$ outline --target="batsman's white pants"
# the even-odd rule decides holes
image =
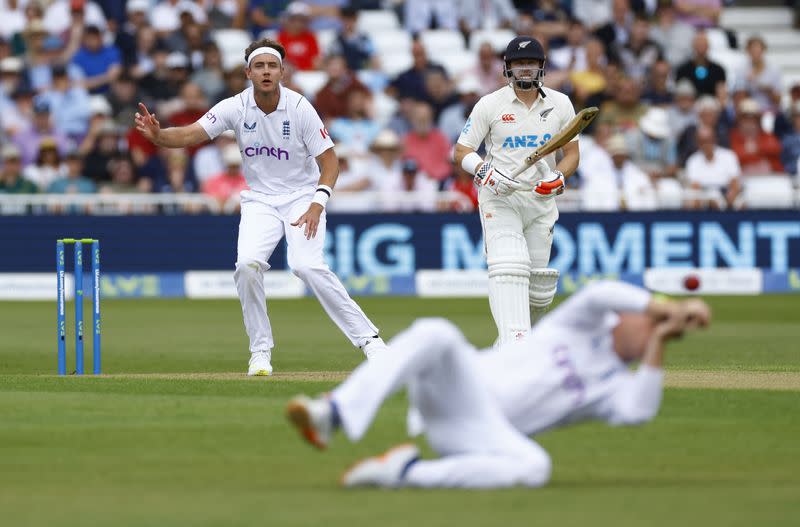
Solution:
[[[236,266],[234,277],[242,308],[245,327],[250,340],[250,352],[271,350],[274,345],[272,331],[267,312],[263,275],[270,267],[267,262],[279,242],[285,235],[288,247],[288,266],[313,291],[328,315],[354,345],[359,347],[368,338],[377,334],[378,330],[350,297],[342,284],[324,261],[323,250],[326,233],[326,215],[323,211],[316,237],[308,240],[303,233],[303,228],[290,225],[307,211],[313,194],[305,190],[285,196],[269,196],[252,191],[244,191],[242,195]]]
[[[551,464],[549,456],[538,444],[518,432],[508,421],[480,378],[476,351],[453,324],[443,319],[421,319],[389,342],[392,351],[360,365],[347,380],[333,391],[331,396],[337,406],[344,431],[350,440],[357,441],[363,436],[384,400],[404,386],[408,386],[410,400],[422,417],[429,444],[442,458],[435,460],[415,462],[406,474],[405,485],[417,487],[497,488],[519,485],[535,487],[545,484],[550,478]]]

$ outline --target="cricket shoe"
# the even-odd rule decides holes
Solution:
[[[405,475],[411,465],[419,460],[419,450],[414,444],[403,444],[390,449],[380,456],[363,459],[345,472],[341,479],[341,484],[346,487],[357,487],[372,486],[388,488],[395,488],[403,486]]]
[[[248,376],[270,376],[273,370],[271,364],[271,351],[263,351],[259,352],[255,352],[251,353],[251,357],[249,363]]]
[[[374,337],[369,337],[361,347],[362,350],[367,359],[370,360],[381,354],[388,351],[388,347],[383,340],[379,336],[375,335]]]
[[[326,398],[311,399],[303,394],[292,399],[288,404],[286,410],[287,417],[308,442],[320,449],[325,449],[331,438],[334,428],[334,411],[332,402]]]

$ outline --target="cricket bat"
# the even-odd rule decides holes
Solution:
[[[516,170],[510,177],[515,178],[545,156],[552,153],[566,145],[570,141],[590,124],[599,112],[599,108],[595,107],[590,107],[582,110],[561,130],[546,143],[538,148],[530,155],[525,160],[525,164]]]

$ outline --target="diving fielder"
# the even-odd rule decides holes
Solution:
[[[195,123],[187,126],[162,129],[155,116],[142,104],[135,118],[137,130],[156,145],[176,148],[197,144],[214,138],[227,130],[233,130],[243,157],[243,170],[249,189],[241,192],[241,219],[239,227],[235,280],[251,351],[248,375],[264,376],[272,374],[271,353],[274,343],[266,306],[263,273],[269,269],[268,261],[279,241],[285,236],[288,247],[288,263],[292,270],[314,293],[329,316],[356,347],[360,347],[368,358],[386,348],[377,329],[353,300],[323,259],[326,220],[325,207],[338,176],[338,162],[328,133],[311,103],[300,94],[282,86],[284,47],[268,38],[251,43],[245,51],[245,73],[253,87],[220,102]]]
[[[541,43],[530,37],[517,37],[508,44],[504,57],[505,73],[509,85],[481,98],[472,111],[457,142],[454,158],[464,170],[473,175],[479,188],[479,206],[487,255],[490,308],[498,329],[500,343],[521,337],[546,310],[555,295],[558,271],[546,268],[549,262],[553,229],[558,213],[554,197],[563,192],[566,178],[574,173],[579,163],[578,136],[562,148],[563,156],[556,165],[555,153],[545,157],[515,180],[507,177],[524,164],[524,159],[564,127],[576,114],[567,95],[543,86],[545,56]],[[482,159],[477,152],[483,142],[486,147],[486,159]]]
[[[289,417],[309,442],[321,448],[327,447],[333,432],[340,427],[351,441],[360,441],[384,400],[406,385],[411,403],[419,412],[430,447],[442,457],[434,460],[419,460],[419,450],[413,445],[398,446],[380,457],[366,459],[347,471],[341,481],[347,486],[497,488],[515,486],[537,487],[548,483],[552,462],[544,449],[528,437],[547,429],[587,420],[601,420],[613,426],[642,424],[656,417],[664,389],[662,363],[665,342],[693,328],[709,325],[711,313],[706,303],[696,299],[680,302],[656,300],[645,290],[619,282],[597,282],[582,289],[547,316],[520,340],[508,342],[497,348],[477,352],[454,325],[443,319],[420,319],[390,342],[391,352],[359,366],[348,379],[324,398],[295,397],[287,407]],[[635,372],[627,367],[633,360],[641,363]]]

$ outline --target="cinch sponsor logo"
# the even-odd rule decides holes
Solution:
[[[289,160],[289,152],[279,147],[269,146],[255,146],[245,147],[244,152],[245,156],[250,157],[265,155],[268,157],[274,157],[278,159],[282,159]]]
[[[551,134],[545,134],[541,136],[537,135],[529,135],[509,136],[504,139],[501,148],[535,148],[543,145],[552,138]]]

